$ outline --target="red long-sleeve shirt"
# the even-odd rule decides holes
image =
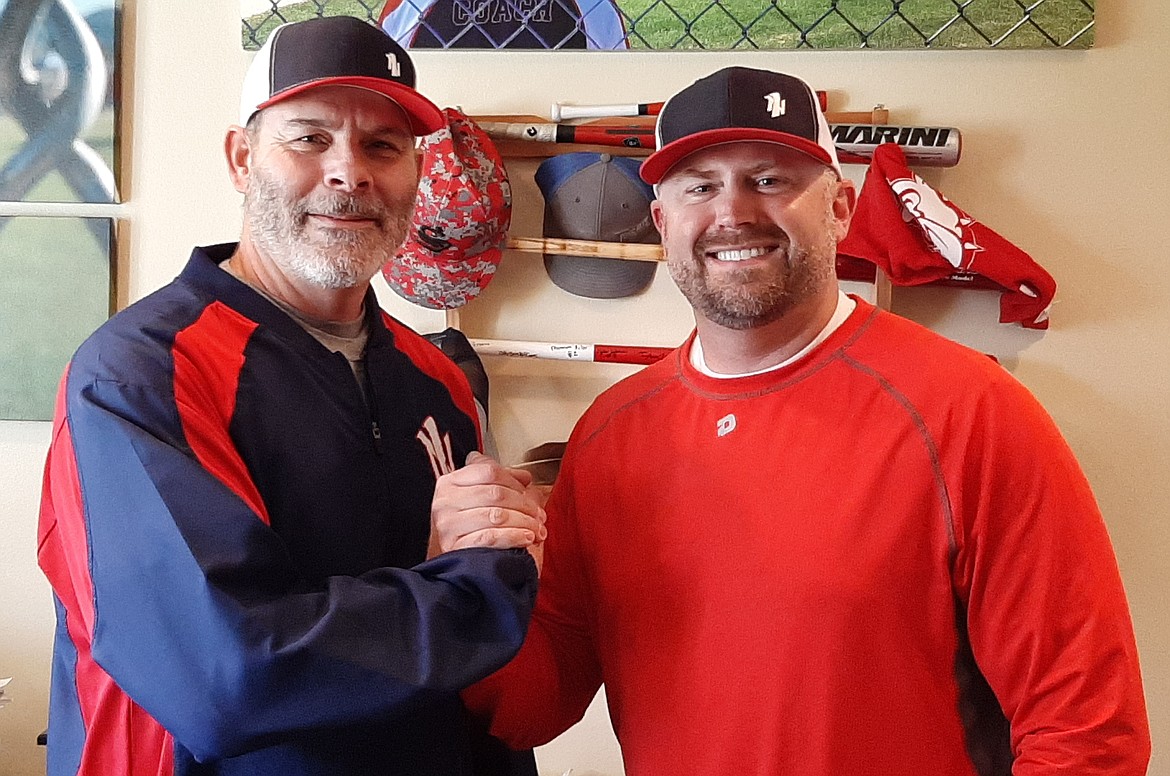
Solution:
[[[705,377],[688,364],[689,345],[603,394],[574,430],[549,510],[549,537],[536,612],[523,650],[508,666],[464,695],[473,708],[494,714],[493,731],[519,746],[544,743],[579,719],[602,681],[628,776],[678,773],[807,776],[961,776],[976,774],[1140,776],[1146,772],[1150,742],[1139,667],[1125,595],[1105,526],[1083,474],[1054,424],[1028,391],[992,360],[860,301],[852,316],[807,358],[775,372],[729,380]]]

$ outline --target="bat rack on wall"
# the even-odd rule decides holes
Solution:
[[[655,148],[654,123],[662,103],[619,105],[576,105],[553,103],[549,117],[514,114],[470,115],[471,119],[489,135],[503,158],[530,159],[583,151],[621,156],[647,157]],[[817,92],[843,163],[867,164],[873,149],[881,142],[894,142],[903,147],[910,165],[946,167],[957,165],[961,151],[961,131],[952,127],[914,127],[889,124],[889,111],[881,104],[868,111],[827,111],[827,93]],[[635,364],[648,364],[664,356],[672,349],[646,346],[520,341],[469,338],[480,355]],[[506,248],[513,251],[536,254],[548,252],[585,257],[647,261],[662,261],[661,245],[606,242],[552,238],[509,237]],[[838,261],[838,279],[874,284],[878,299],[889,301],[889,279],[868,261]],[[997,284],[967,275],[962,281],[936,280],[937,285],[1000,289]],[[447,326],[459,328],[459,310],[447,310]]]
[[[600,115],[584,106],[563,105],[555,103],[548,118],[532,114],[501,114],[468,116],[490,135],[502,156],[509,158],[541,158],[578,151],[586,151],[625,156],[647,156],[653,149],[655,115]],[[831,123],[846,124],[886,125],[889,119],[889,111],[880,105],[870,111],[850,112],[830,112],[825,115]],[[604,134],[609,135],[603,142],[587,142],[588,137],[597,138]],[[620,110],[623,106],[591,106],[603,110]]]

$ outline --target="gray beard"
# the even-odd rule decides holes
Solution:
[[[394,259],[407,234],[415,202],[394,203],[393,212],[373,197],[343,194],[317,195],[300,201],[287,197],[281,184],[259,170],[254,170],[245,198],[245,215],[251,237],[257,248],[267,254],[282,271],[313,286],[326,289],[343,289],[365,285],[385,264]],[[358,215],[375,219],[378,225],[376,232],[334,229],[326,233],[309,233],[306,227],[309,212],[337,215]]]

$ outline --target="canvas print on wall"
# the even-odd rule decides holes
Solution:
[[[51,420],[57,386],[67,362],[80,343],[111,314],[113,240],[111,219],[19,216],[0,218],[0,420]]]
[[[117,100],[115,96],[119,7],[117,0],[0,0],[0,201],[112,203],[117,201],[115,166]]]
[[[666,50],[846,49],[851,48],[903,49],[924,48],[1086,48],[1093,45],[1094,0],[808,0],[241,0],[242,36],[244,48],[257,49],[275,25],[312,16],[353,15],[379,25],[407,48],[432,48],[599,50],[653,49]]]

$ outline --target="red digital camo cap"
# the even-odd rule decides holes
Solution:
[[[283,24],[274,29],[255,56],[245,76],[241,92],[240,124],[244,126],[255,113],[275,103],[316,87],[334,85],[358,87],[384,95],[398,105],[409,119],[413,133],[417,136],[433,133],[444,125],[443,113],[432,102],[415,90],[416,76],[414,67],[407,53],[391,38],[379,29],[354,17],[337,16],[317,18]]]
[[[383,266],[382,273],[390,287],[408,301],[432,309],[457,309],[478,295],[493,277],[505,247],[511,216],[511,190],[502,158],[487,134],[459,110],[444,108],[445,127],[420,141],[421,169],[420,186],[412,222],[405,241],[395,258]]]
[[[728,67],[697,81],[671,97],[663,106],[656,123],[656,151],[643,162],[639,175],[648,183],[657,185],[671,168],[688,155],[711,145],[741,141],[760,141],[780,144],[804,153],[842,174],[829,127],[813,88],[797,77],[777,72],[741,67]]]

